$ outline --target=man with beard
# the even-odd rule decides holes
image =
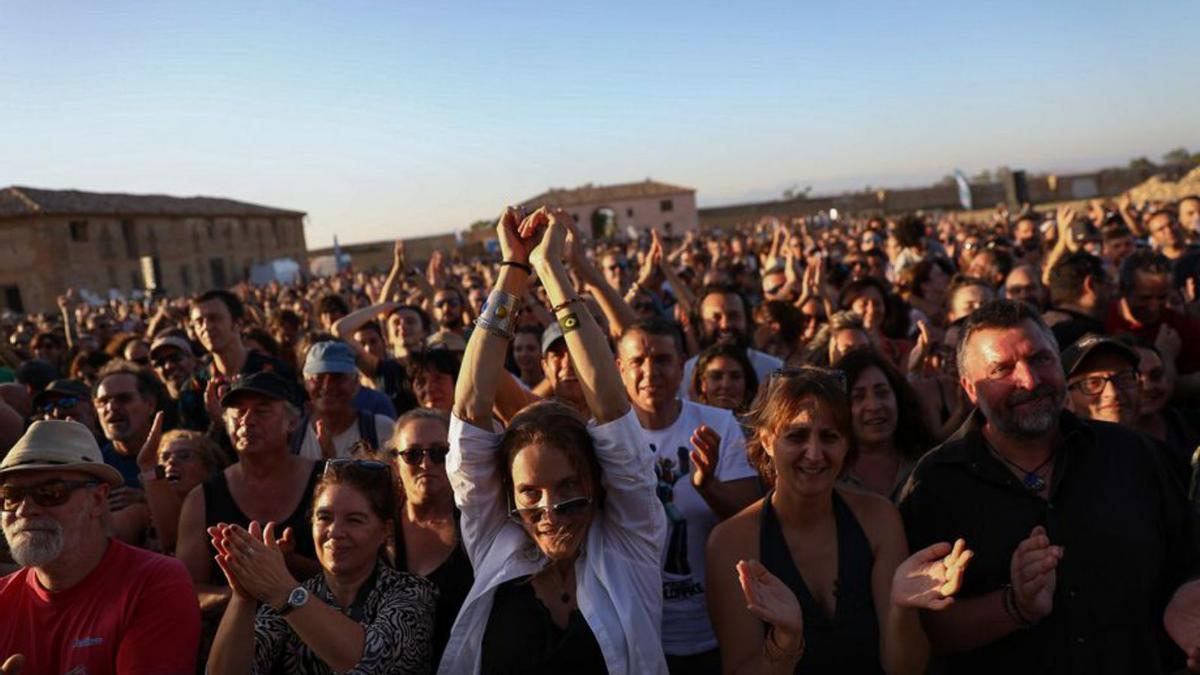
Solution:
[[[311,459],[352,457],[356,444],[362,443],[372,452],[380,450],[391,438],[393,431],[393,421],[387,417],[354,407],[353,400],[360,387],[354,354],[346,343],[335,341],[317,342],[309,349],[303,369],[305,389],[311,402],[311,413],[303,416],[298,430],[291,440],[291,447],[294,453]]]
[[[112,361],[99,372],[94,401],[104,435],[109,441],[100,448],[104,461],[124,476],[124,485],[115,487],[109,491],[109,496],[114,534],[125,542],[140,544],[149,523],[150,514],[145,501],[140,471],[136,459],[151,429],[156,411],[166,409],[168,399],[163,385],[149,370],[125,361]],[[174,426],[174,415],[168,415],[168,428]]]
[[[1198,561],[1188,508],[1181,487],[1146,437],[1126,428],[1078,418],[1063,408],[1067,387],[1053,336],[1036,312],[1023,303],[1005,300],[986,304],[965,320],[957,352],[961,385],[977,409],[952,438],[923,457],[903,491],[901,509],[910,545],[916,550],[951,536],[968,538],[979,553],[952,607],[922,617],[933,647],[945,655],[942,673],[1154,673],[1169,672],[1182,655],[1162,651],[1164,608],[1178,588],[1180,600],[1167,618],[1182,647],[1191,652],[1200,633],[1200,613],[1193,600],[1200,582],[1183,582],[1196,576]]]
[[[185,568],[176,560],[129,546],[109,536],[108,490],[125,482],[120,473],[104,463],[93,435],[83,426],[68,420],[35,421],[0,465],[0,523],[14,559],[22,568],[0,581],[0,673],[169,673],[179,675],[194,673],[200,632],[199,611]]]
[[[1175,367],[1178,373],[1185,376],[1200,372],[1200,351],[1193,347],[1200,342],[1200,319],[1169,308],[1169,297],[1172,291],[1172,270],[1170,261],[1162,255],[1152,251],[1142,250],[1129,255],[1122,264],[1119,277],[1119,298],[1108,311],[1106,325],[1108,334],[1130,333],[1141,340],[1156,343],[1161,333],[1168,329],[1178,334],[1180,344],[1193,348],[1176,349],[1174,354],[1163,354]],[[1198,386],[1197,380],[1200,376],[1181,378],[1181,385],[1187,385],[1189,390]]]
[[[750,334],[748,328],[748,306],[744,297],[737,289],[727,286],[709,286],[702,290],[698,297],[701,350],[719,342],[734,345],[745,349],[748,358],[753,365],[760,383],[767,381],[771,373],[783,367],[783,361],[776,357],[749,347]],[[689,387],[698,357],[694,356],[684,363],[679,393],[682,398],[690,398]]]
[[[668,665],[673,673],[720,673],[720,657],[706,607],[704,553],[709,533],[717,523],[742,509],[760,495],[758,481],[746,458],[744,435],[730,411],[704,405],[679,397],[682,343],[674,324],[662,319],[644,319],[631,324],[618,341],[617,363],[627,394],[640,423],[650,452],[655,453],[659,496],[666,511],[668,523],[663,570],[663,600],[662,637]]]
[[[441,330],[450,331],[462,336],[464,328],[464,317],[465,304],[464,297],[457,288],[443,288],[436,291],[432,300],[433,317]]]

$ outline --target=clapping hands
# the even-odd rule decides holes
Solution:
[[[945,542],[935,544],[915,553],[900,564],[893,576],[892,591],[892,602],[899,607],[922,609],[937,611],[949,606],[953,601],[953,596],[961,587],[962,579],[973,552],[965,547],[965,541],[959,538],[953,546]]]

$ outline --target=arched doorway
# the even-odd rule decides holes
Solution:
[[[591,216],[592,234],[593,240],[598,240],[610,237],[616,233],[617,223],[617,215],[614,209],[608,206],[604,206],[596,209]]]

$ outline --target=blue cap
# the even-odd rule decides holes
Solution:
[[[355,357],[348,345],[339,341],[325,341],[316,343],[309,349],[303,369],[303,375],[315,375],[325,373],[357,374]]]

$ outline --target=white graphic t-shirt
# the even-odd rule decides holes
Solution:
[[[672,655],[690,655],[714,649],[718,645],[708,616],[705,594],[705,547],[710,531],[720,520],[692,484],[691,435],[703,423],[721,436],[716,479],[724,482],[756,476],[746,457],[745,440],[740,426],[730,411],[682,400],[682,409],[675,423],[664,429],[643,431],[651,451],[655,453],[658,481],[658,495],[666,510],[668,523],[663,572],[663,621],[662,634],[665,653]]]

